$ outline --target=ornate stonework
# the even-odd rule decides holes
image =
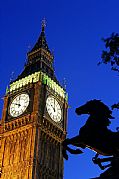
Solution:
[[[33,145],[35,129],[32,125],[29,125],[29,126],[18,129],[20,130],[14,129],[11,130],[13,131],[7,131],[3,133],[1,138],[2,144],[1,150],[2,152],[1,158],[2,160],[2,172],[1,179],[24,178],[29,178],[28,176],[32,175],[31,170],[32,170],[33,162],[34,145]]]
[[[63,179],[63,165],[62,146],[62,142],[66,136],[67,110],[68,106],[67,102],[67,98],[65,90],[59,84],[54,74],[53,67],[53,57],[50,51],[46,42],[44,31],[42,31],[39,39],[32,51],[28,53],[28,63],[22,73],[15,81],[11,83],[9,88],[4,98],[4,105],[2,114],[2,118],[0,132],[0,178],[3,179]],[[11,116],[9,111],[11,103],[15,97],[23,93],[27,93],[29,96],[29,105],[25,111],[17,117]],[[55,122],[50,116],[47,111],[46,106],[46,100],[49,95],[52,95],[58,102],[61,108],[61,122]],[[14,103],[14,108],[19,109],[23,102],[21,98],[21,102]],[[33,70],[36,69],[36,71]]]

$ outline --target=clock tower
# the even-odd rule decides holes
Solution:
[[[54,57],[49,48],[46,41],[45,32],[45,21],[42,21],[42,28],[40,36],[38,40],[32,49],[28,52],[27,57],[27,61],[22,72],[17,78],[17,79],[11,82],[8,90],[7,88],[6,94],[4,98],[4,105],[2,114],[2,118],[0,132],[1,141],[0,156],[0,178],[3,179],[63,179],[63,168],[62,143],[66,136],[67,110],[68,106],[66,93],[64,88],[60,84],[55,76],[53,63],[54,61]]]

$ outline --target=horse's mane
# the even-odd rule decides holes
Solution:
[[[91,100],[86,103],[86,105],[88,105],[90,109],[91,112],[93,113],[93,112],[98,115],[100,115],[98,116],[102,115],[111,119],[113,119],[112,115],[111,117],[112,112],[107,105],[105,105],[101,100],[93,99],[95,100]]]

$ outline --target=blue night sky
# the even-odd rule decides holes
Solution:
[[[47,21],[46,34],[47,41],[50,49],[54,51],[55,61],[55,73],[60,82],[63,83],[63,79],[65,76],[67,83],[67,91],[69,95],[69,106],[70,106],[68,114],[68,137],[77,135],[80,127],[86,123],[87,116],[82,116],[80,117],[75,114],[75,108],[91,99],[101,99],[106,104],[110,106],[114,103],[119,101],[119,76],[117,73],[110,70],[110,66],[104,65],[97,66],[97,64],[100,60],[101,52],[104,48],[104,45],[101,39],[103,37],[108,37],[113,32],[119,32],[119,0],[102,0],[98,1],[94,0],[52,0],[22,0],[18,1],[14,0],[1,1],[0,10],[1,25],[0,32],[0,99],[0,111],[2,111],[3,100],[2,99],[5,93],[6,86],[9,84],[11,73],[14,72],[14,78],[23,70],[23,68],[26,58],[26,54],[29,50],[29,46],[33,47],[39,36],[41,29],[41,20],[45,17]],[[76,156],[69,155],[69,160],[65,161],[64,170],[64,179],[88,179],[99,175],[101,171],[98,167],[93,164],[91,160],[95,153],[86,148],[84,154]],[[117,118],[113,122],[110,127],[113,131],[119,124],[119,111],[114,111],[113,115]]]

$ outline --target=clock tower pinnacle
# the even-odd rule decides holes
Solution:
[[[45,17],[42,21],[42,32],[46,31],[45,30],[46,24],[46,20]]]
[[[48,46],[45,35],[45,29],[46,23],[44,19],[42,22],[41,33],[36,43],[33,47],[27,54],[28,59],[21,74],[15,80],[10,83],[10,87],[7,92],[4,98],[4,105],[2,114],[1,129],[1,140],[2,142],[0,156],[0,169],[1,179],[63,179],[63,165],[62,146],[62,142],[66,136],[67,112],[68,105],[67,100],[66,93],[64,89],[60,84],[55,76],[53,63],[54,61],[54,57],[51,52]]]
[[[27,54],[28,59],[23,71],[18,77],[17,80],[22,78],[35,72],[40,71],[41,71],[47,74],[53,80],[57,82],[54,72],[54,57],[49,48],[46,40],[45,31],[46,23],[45,18],[42,22],[42,27],[41,25],[42,30],[38,39],[36,43],[33,47]]]

